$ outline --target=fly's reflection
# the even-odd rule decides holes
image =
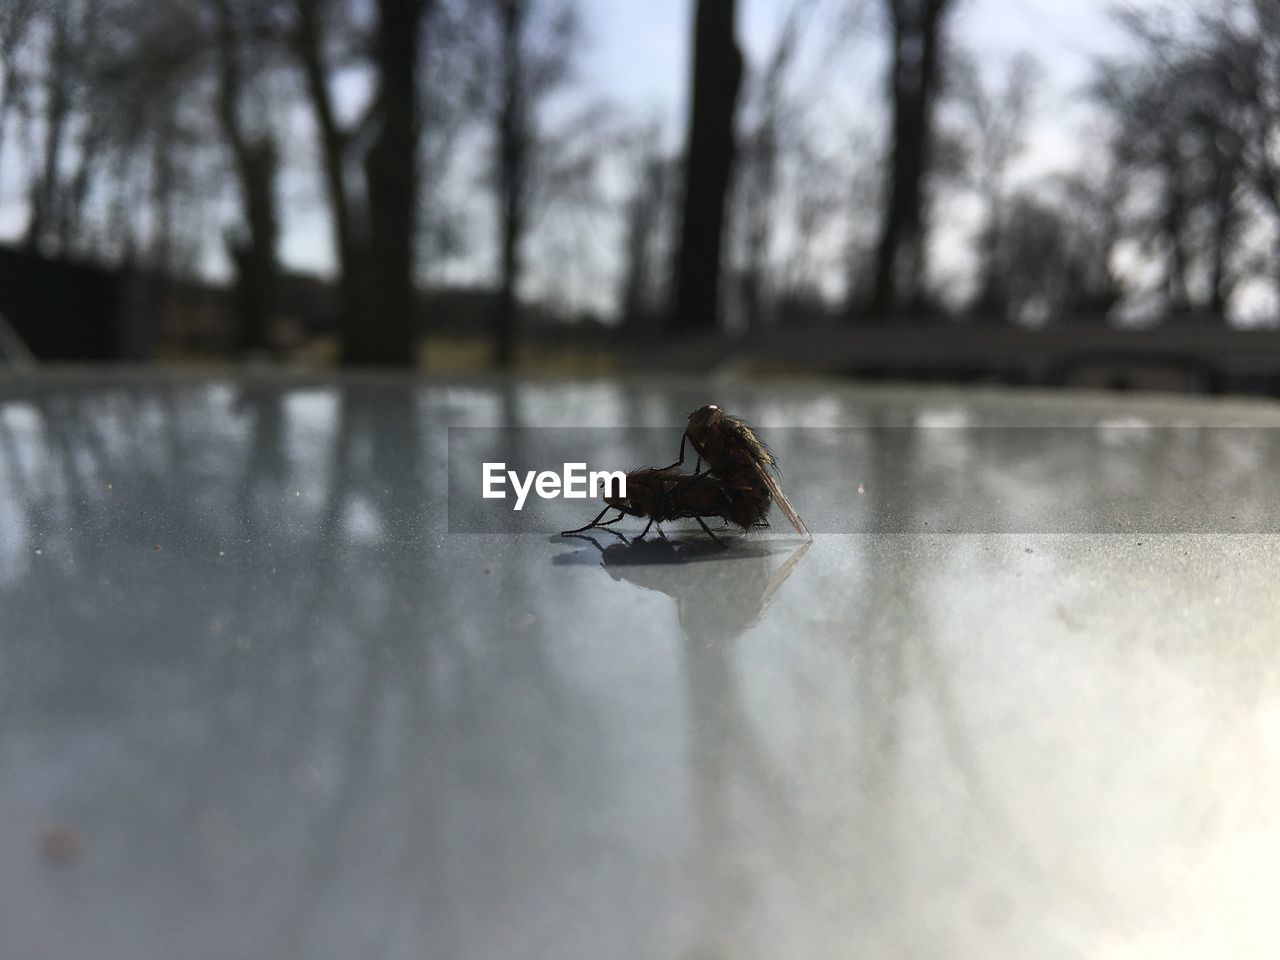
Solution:
[[[771,541],[739,542],[730,552],[708,541],[637,540],[604,546],[592,536],[575,535],[591,546],[556,559],[560,564],[598,562],[613,579],[663,593],[676,600],[679,622],[688,639],[711,643],[733,640],[758,620],[813,544],[807,541],[785,555],[781,562],[776,559],[786,545]]]

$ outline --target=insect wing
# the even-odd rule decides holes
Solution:
[[[777,459],[771,450],[755,433],[748,423],[740,418],[721,412],[719,419],[719,428],[728,431],[734,438],[733,446],[742,452],[740,456],[729,455],[735,463],[752,471],[766,487],[771,497],[796,530],[809,539],[813,539],[812,533],[782,490],[776,475]],[[705,460],[706,456],[695,440],[694,448]],[[713,467],[723,469],[729,465],[717,462]]]
[[[747,423],[739,418],[726,416],[725,420],[729,421],[741,444],[748,454],[751,460],[758,465],[777,468],[777,460],[772,451]]]
[[[774,471],[761,463],[753,461],[750,466],[767,488],[772,498],[779,508],[797,531],[809,539],[813,539],[812,533],[784,493]]]

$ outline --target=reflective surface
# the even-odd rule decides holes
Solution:
[[[691,384],[432,385],[375,380],[325,384],[68,378],[0,384],[0,957],[556,958],[1131,957],[1274,956],[1280,930],[1272,899],[1280,870],[1280,690],[1277,538],[1263,535],[822,535],[807,549],[777,528],[721,551],[673,529],[674,543],[449,534],[443,493],[448,426],[670,426],[711,398],[767,427],[961,419],[977,424],[1280,426],[1270,406],[827,388],[717,391]],[[801,488],[809,502],[850,497],[849,476],[811,477]],[[909,464],[868,464],[876,490],[918,482]],[[1031,470],[1009,481],[1028,497],[1053,498],[1056,473]],[[1280,465],[1264,455],[1236,483],[1275,484]],[[1135,477],[1123,471],[1090,479],[1099,502]],[[985,460],[956,439],[959,483]],[[47,842],[51,830],[75,837],[68,850]],[[1174,481],[1150,477],[1154,497]],[[1194,458],[1179,481],[1196,483]]]

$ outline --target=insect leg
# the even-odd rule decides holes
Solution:
[[[603,517],[613,508],[607,505],[592,521],[582,527],[572,530],[560,532],[562,536],[572,534],[580,533],[586,530],[601,526],[600,522]],[[617,522],[622,516],[621,511],[619,517],[609,523]]]
[[[649,530],[653,525],[654,522],[651,518],[649,522],[639,536],[639,539],[643,539],[647,534]]]
[[[701,467],[703,459],[703,452],[696,442],[689,436],[689,441],[694,450],[697,457],[695,465],[694,473],[698,474],[702,472]],[[685,436],[688,437],[687,429]],[[682,453],[683,451],[683,440],[682,442]],[[711,472],[709,467],[707,472]]]
[[[717,537],[715,535],[707,526],[701,517],[694,517],[702,528],[713,541],[722,547],[727,549],[727,545]]]
[[[663,471],[672,469],[683,464],[685,457],[685,445],[688,438],[687,429],[682,435],[679,451],[678,459],[672,464],[662,469]]]

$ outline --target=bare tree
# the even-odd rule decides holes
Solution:
[[[266,33],[266,26],[255,13],[261,6],[230,0],[209,0],[214,18],[217,56],[216,112],[233,160],[240,189],[244,231],[228,235],[227,244],[238,275],[238,346],[243,353],[262,352],[270,347],[268,330],[273,311],[278,269],[277,256],[279,225],[276,192],[279,158],[274,138],[262,123],[255,125],[244,115],[251,106],[251,90],[258,78],[254,67],[265,62],[267,52],[259,38]]]
[[[206,136],[201,111],[188,111],[198,72],[196,64],[200,35],[191,3],[150,4],[129,0],[100,3],[87,0],[53,0],[37,5],[28,38],[29,48],[13,56],[30,74],[22,78],[36,156],[31,162],[26,242],[47,255],[104,255],[111,243],[91,244],[90,213],[96,195],[121,190],[124,179],[150,178],[150,190],[141,203],[129,204],[127,221],[118,232],[135,236],[123,245],[138,251],[146,234],[154,265],[167,270],[174,265],[172,219],[166,212],[175,209],[177,192],[184,191],[185,223],[196,228],[200,203],[187,201],[199,188],[189,160]],[[132,168],[129,176],[117,180],[104,175],[113,163]],[[148,229],[141,225],[148,216],[153,221]]]
[[[846,163],[843,172],[843,182],[838,203],[844,216],[845,232],[842,257],[845,282],[844,302],[847,313],[865,311],[871,300],[880,229],[882,225],[871,212],[883,205],[885,178],[883,173],[885,148],[879,141],[879,130],[863,128],[851,131],[842,155],[853,160],[851,167]]]
[[[291,46],[299,64],[320,137],[323,170],[340,267],[339,290],[343,363],[409,366],[415,361],[413,258],[418,204],[419,93],[417,78],[421,35],[437,5],[433,0],[378,0],[373,35],[369,40],[377,88],[363,114],[351,125],[342,125],[332,83],[341,61],[359,56],[359,32],[352,23],[334,23],[347,11],[332,0],[292,0]],[[352,168],[363,167],[364,189],[358,190]]]
[[[772,282],[771,274],[775,219],[778,215],[778,195],[783,178],[784,154],[802,149],[801,105],[788,94],[787,85],[807,22],[816,5],[814,0],[796,0],[789,10],[760,75],[748,81],[743,111],[745,119],[734,193],[739,200],[742,232],[741,301],[747,328],[762,326],[769,311]]]
[[[1096,170],[1085,169],[1065,176],[1051,186],[1050,194],[1066,230],[1066,257],[1063,261],[1067,277],[1059,315],[1089,321],[1105,320],[1120,303],[1125,292],[1121,276],[1114,266],[1113,255],[1122,235],[1121,209],[1124,185],[1122,175],[1112,166]],[[1017,238],[1013,237],[1007,242],[1009,271],[1017,270]]]
[[[19,51],[23,49],[30,30],[36,20],[39,7],[37,0],[8,0],[0,8],[0,165],[4,160],[6,136],[11,115],[15,105],[23,94],[26,78],[19,64]]]
[[[1280,154],[1275,147],[1280,141],[1280,6],[1269,0],[1229,0],[1223,7],[1201,17],[1198,25],[1200,76],[1196,87],[1201,105],[1197,119],[1203,141],[1211,148],[1212,265],[1214,300],[1220,306],[1232,281],[1228,260],[1230,249],[1241,231],[1236,175],[1240,171],[1252,193],[1260,198],[1275,227],[1280,229]],[[1280,263],[1270,270],[1274,283],[1280,283]]]
[[[43,148],[36,175],[31,184],[26,244],[31,248],[51,252],[57,236],[57,225],[65,219],[61,207],[65,200],[63,165],[70,124],[74,121],[78,98],[87,80],[86,69],[97,20],[95,7],[70,0],[57,0],[44,10],[47,32],[41,81]]]
[[[527,31],[528,3],[523,0],[503,0],[499,4],[501,59],[500,97],[497,115],[495,179],[499,210],[500,234],[500,274],[496,321],[495,362],[499,367],[514,364],[517,317],[517,287],[522,269],[521,250],[527,224],[527,203],[532,133],[523,84],[524,72],[522,35]]]
[[[1004,199],[1000,234],[986,266],[993,271],[993,284],[1000,291],[1005,314],[1011,321],[1026,324],[1101,322],[1121,299],[1123,289],[1111,263],[1111,255],[1120,234],[1116,184],[1110,176],[1098,181],[1079,174],[1038,185],[1038,189],[1020,191]]]
[[[857,143],[838,154],[819,148],[811,136],[801,132],[790,148],[788,183],[793,240],[780,269],[776,290],[780,319],[790,314],[815,316],[829,311],[822,293],[823,278],[840,274],[846,253],[833,231],[847,220],[847,212],[862,205],[851,201],[849,183],[853,180],[855,193],[870,157]]]
[[[873,315],[923,307],[926,260],[925,185],[933,154],[934,141],[933,118],[935,100],[940,86],[947,15],[955,6],[953,0],[884,0],[889,18],[892,43],[890,94],[892,115],[892,144],[890,152],[888,192],[879,238],[870,306]]]
[[[1190,161],[1192,189],[1198,208],[1197,243],[1203,250],[1204,295],[1200,298],[1203,311],[1213,318],[1224,319],[1228,303],[1242,275],[1233,262],[1240,244],[1245,217],[1244,193],[1250,176],[1247,161],[1247,131],[1236,122],[1240,112],[1231,109],[1233,87],[1229,79],[1235,67],[1231,50],[1221,48],[1194,55],[1184,68],[1189,97],[1185,115],[1186,135],[1194,156]],[[1280,206],[1272,207],[1280,215]]]
[[[949,87],[958,106],[962,125],[959,134],[969,161],[966,179],[977,193],[983,208],[984,221],[978,240],[979,270],[978,292],[971,306],[973,312],[991,318],[1001,318],[1007,315],[1008,299],[998,261],[1009,185],[1009,168],[1025,147],[1026,129],[1039,73],[1038,64],[1027,54],[1013,58],[1001,83],[993,86],[982,77],[978,64],[970,57],[955,57],[949,69]]]
[[[330,0],[292,0],[292,22],[288,29],[290,45],[300,67],[307,95],[318,131],[323,174],[333,233],[333,243],[339,267],[339,328],[344,358],[355,349],[365,304],[363,271],[365,240],[359,228],[356,201],[351,195],[347,168],[349,147],[366,118],[351,126],[341,125],[330,79],[336,69],[331,60],[351,58],[355,53],[340,41],[350,28],[335,27],[333,21],[340,12]]]
[[[449,262],[467,254],[473,235],[467,213],[470,198],[451,175],[459,158],[465,155],[466,135],[475,130],[475,118],[483,106],[482,61],[477,49],[480,40],[474,27],[474,12],[462,0],[434,0],[420,54],[419,84],[421,100],[419,130],[418,174],[419,214],[418,223],[419,275],[427,282],[438,279]]]
[[[630,171],[631,191],[625,206],[620,294],[618,312],[623,322],[633,327],[647,327],[663,308],[666,301],[666,270],[661,269],[666,246],[663,241],[670,222],[672,186],[675,172],[672,161],[661,149],[661,126],[655,122],[638,130],[631,149]]]
[[[1105,80],[1104,101],[1115,114],[1115,134],[1112,149],[1141,192],[1134,194],[1143,211],[1132,222],[1145,249],[1164,260],[1165,288],[1164,305],[1167,312],[1176,315],[1191,312],[1190,274],[1192,257],[1188,232],[1192,202],[1188,177],[1190,172],[1182,154],[1181,123],[1170,116],[1165,63],[1145,63],[1114,72]]]
[[[674,331],[714,330],[720,322],[720,291],[726,199],[735,160],[734,123],[743,70],[743,59],[736,36],[737,0],[695,0],[691,103],[686,147],[681,234],[676,271],[676,292],[672,322]]]
[[[365,159],[368,193],[373,299],[377,320],[363,324],[363,334],[349,345],[348,362],[409,366],[416,361],[414,257],[419,193],[418,151],[420,114],[418,81],[421,30],[428,17],[431,0],[377,0],[378,17],[375,46],[379,85],[375,108],[377,135]]]
[[[502,368],[512,365],[516,358],[520,284],[525,270],[524,249],[539,198],[538,193],[564,159],[550,156],[555,138],[543,133],[545,102],[570,80],[580,32],[576,4],[567,0],[486,0],[483,10],[487,20],[481,27],[489,41],[486,45],[490,95],[488,99],[492,157],[490,180],[496,204],[499,242],[498,293],[495,311],[494,363]]]
[[[1137,44],[1137,55],[1127,61],[1104,63],[1096,87],[1097,97],[1112,118],[1112,151],[1130,181],[1131,228],[1144,249],[1163,265],[1162,307],[1171,315],[1200,314],[1222,319],[1239,274],[1233,263],[1244,217],[1243,188],[1249,179],[1248,140],[1263,78],[1256,73],[1260,36],[1210,21],[1196,37],[1178,35],[1161,19],[1130,13],[1124,20]],[[1254,183],[1265,198],[1265,171],[1255,167]]]
[[[101,40],[110,47],[96,71],[100,88],[88,110],[118,116],[107,136],[115,152],[136,169],[139,195],[130,199],[138,205],[133,217],[134,251],[151,274],[152,300],[166,301],[168,280],[177,274],[193,272],[206,246],[204,208],[225,187],[220,170],[201,170],[219,152],[220,140],[216,119],[210,115],[207,86],[210,60],[203,56],[207,35],[201,24],[199,4],[189,2],[157,4],[141,0],[123,0],[111,11],[116,30],[101,30]]]

